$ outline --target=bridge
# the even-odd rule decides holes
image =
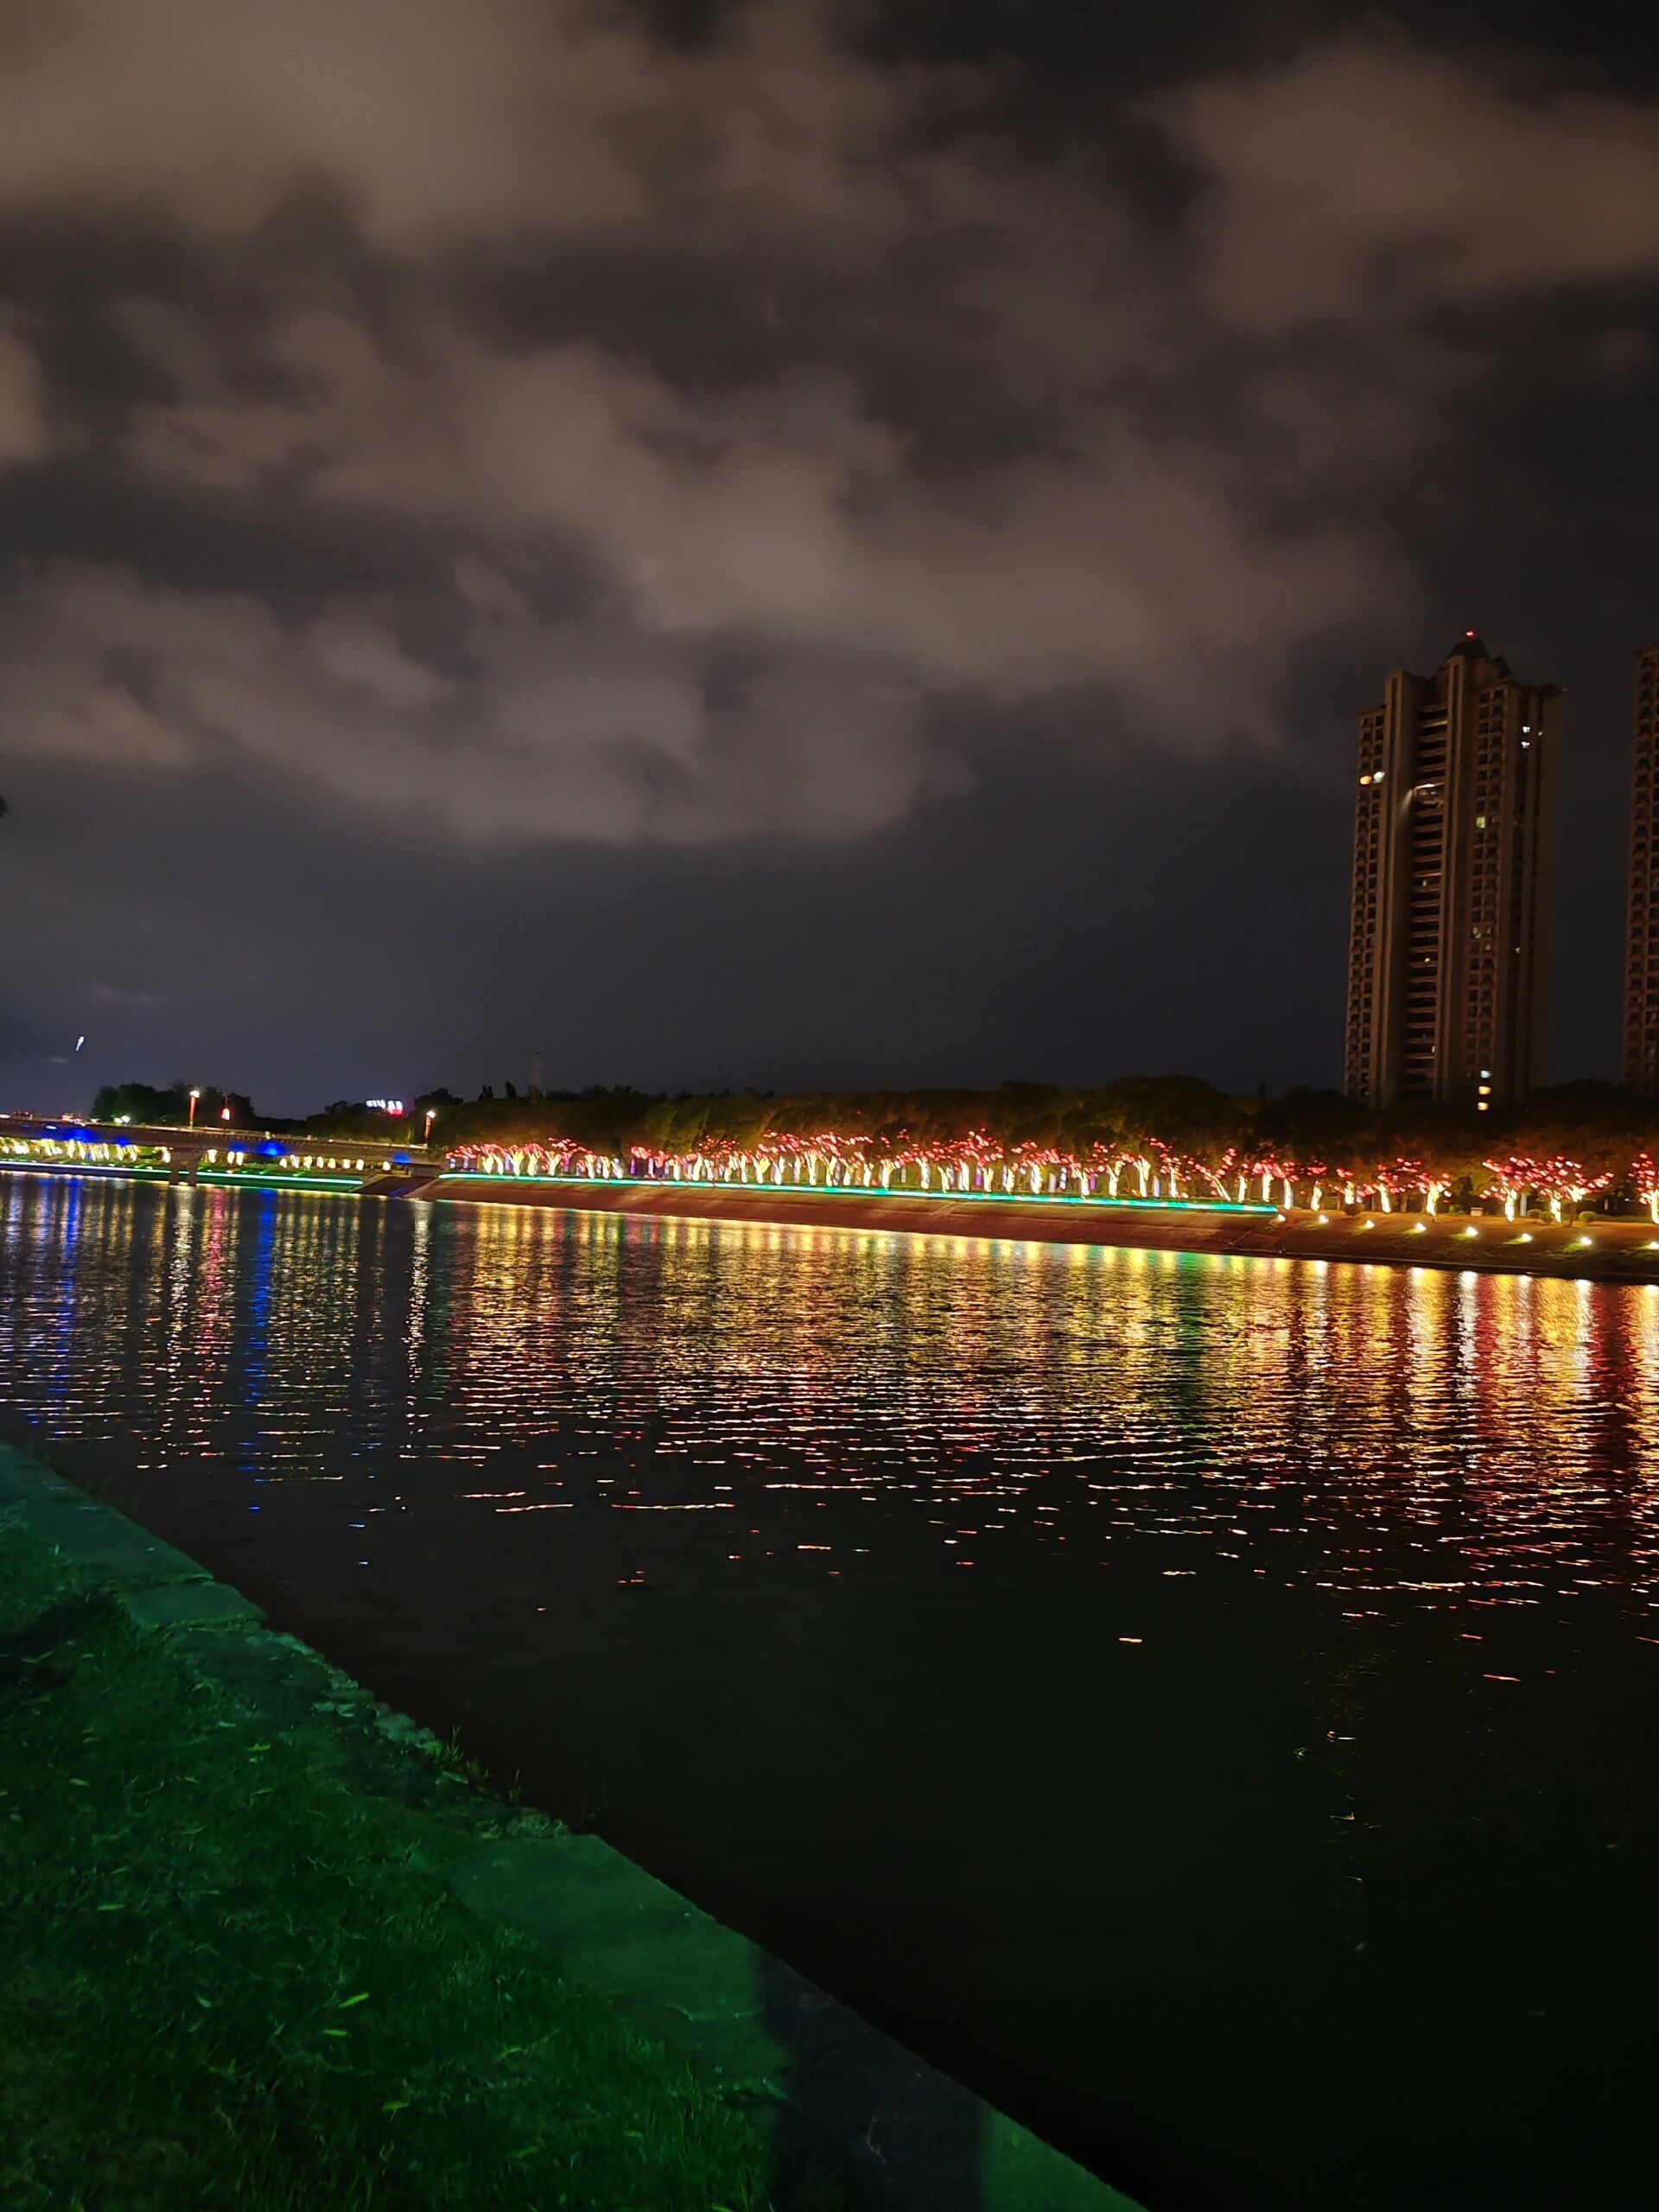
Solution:
[[[382,1139],[320,1136],[226,1128],[221,1125],[146,1125],[16,1113],[0,1115],[0,1167],[60,1169],[125,1175],[173,1183],[240,1184],[404,1193],[435,1179],[443,1170],[442,1149]]]

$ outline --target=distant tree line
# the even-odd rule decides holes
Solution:
[[[128,1122],[136,1125],[173,1126],[188,1122],[190,1118],[190,1092],[198,1090],[195,1118],[199,1125],[224,1122],[224,1108],[230,1107],[229,1125],[244,1129],[261,1126],[248,1095],[229,1092],[210,1085],[193,1086],[181,1081],[161,1087],[137,1082],[103,1086],[94,1098],[91,1118],[99,1122]]]
[[[465,1145],[565,1138],[592,1150],[690,1151],[709,1144],[744,1144],[827,1131],[885,1141],[952,1141],[978,1132],[1014,1147],[1046,1147],[1081,1154],[1093,1147],[1151,1142],[1198,1158],[1248,1150],[1294,1158],[1368,1159],[1408,1154],[1446,1173],[1475,1168],[1497,1148],[1570,1154],[1599,1169],[1659,1144],[1659,1103],[1600,1082],[1583,1081],[1541,1090],[1510,1113],[1478,1115],[1424,1105],[1373,1114],[1334,1091],[1298,1087],[1281,1096],[1231,1096],[1192,1076],[1126,1077],[1092,1090],[1013,1082],[991,1090],[937,1089],[881,1091],[648,1093],[625,1087],[597,1087],[529,1096],[486,1086],[470,1102],[435,1090],[411,1103],[417,1121],[429,1104],[438,1109],[434,1140]],[[331,1108],[312,1125],[321,1134],[346,1133]]]
[[[655,1094],[615,1086],[522,1096],[509,1083],[499,1096],[488,1085],[469,1102],[437,1090],[412,1103],[417,1118],[435,1106],[434,1141],[450,1147],[566,1141],[597,1154],[687,1154],[830,1133],[887,1144],[950,1144],[978,1134],[1011,1152],[1048,1149],[1081,1158],[1096,1151],[1149,1147],[1211,1164],[1229,1157],[1328,1165],[1335,1176],[1349,1171],[1367,1183],[1392,1163],[1414,1162],[1452,1198],[1492,1188],[1491,1160],[1571,1160],[1611,1192],[1628,1179],[1631,1162],[1659,1155],[1659,1103],[1599,1081],[1580,1081],[1541,1090],[1509,1112],[1482,1114],[1423,1105],[1373,1113],[1332,1090],[1298,1087],[1280,1096],[1230,1095],[1192,1076],[1128,1077],[1091,1090],[1012,1082],[992,1090],[944,1089],[851,1092]]]
[[[830,1134],[877,1146],[947,1146],[976,1136],[1012,1154],[1048,1150],[1081,1159],[1121,1148],[1147,1148],[1194,1162],[1275,1161],[1373,1189],[1408,1166],[1455,1199],[1501,1187],[1492,1161],[1561,1162],[1564,1181],[1592,1184],[1610,1199],[1648,1187],[1659,1151],[1659,1102],[1593,1080],[1541,1090],[1516,1109],[1483,1115],[1422,1105],[1374,1114],[1333,1091],[1298,1087],[1280,1096],[1230,1095],[1192,1076],[1129,1077],[1090,1090],[1014,1082],[989,1090],[933,1088],[873,1091],[649,1093],[622,1086],[531,1094],[486,1085],[470,1101],[440,1087],[410,1099],[400,1119],[364,1102],[339,1100],[303,1121],[263,1122],[246,1096],[202,1085],[197,1122],[215,1122],[228,1103],[234,1127],[270,1127],[313,1136],[423,1138],[430,1110],[433,1141],[448,1148],[563,1142],[597,1154],[686,1154],[739,1149]],[[125,1084],[99,1092],[96,1119],[175,1123],[188,1120],[188,1086]]]

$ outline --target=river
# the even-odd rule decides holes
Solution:
[[[8,1177],[0,1179],[0,1402],[9,1427],[254,1597],[271,1616],[570,1821],[591,1827],[1158,2210],[1650,2204],[1649,2030],[1659,1929],[1659,1287],[912,1236]]]

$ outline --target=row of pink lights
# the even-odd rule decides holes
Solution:
[[[680,1153],[635,1147],[607,1154],[568,1141],[461,1147],[448,1154],[449,1165],[462,1172],[512,1176],[649,1180],[1063,1197],[1151,1198],[1319,1209],[1325,1203],[1435,1212],[1455,1181],[1408,1155],[1358,1168],[1230,1150],[1209,1162],[1153,1141],[1138,1150],[1096,1145],[1082,1154],[1028,1145],[1006,1146],[982,1134],[933,1143],[893,1142],[826,1133],[809,1138],[770,1137],[757,1145],[716,1144]],[[1591,1201],[1625,1179],[1659,1223],[1659,1163],[1645,1152],[1630,1160],[1624,1179],[1560,1154],[1542,1159],[1517,1154],[1484,1161],[1485,1192],[1511,1214],[1538,1203],[1556,1216]]]

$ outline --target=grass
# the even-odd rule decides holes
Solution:
[[[766,2203],[766,2152],[753,2124],[524,1939],[476,1921],[450,1896],[444,1868],[475,1840],[428,1811],[349,1787],[292,1734],[258,1723],[216,1682],[195,1677],[102,1599],[76,1591],[51,1547],[0,1519],[0,2204],[9,2212],[451,2212],[555,2207],[751,2212]]]

